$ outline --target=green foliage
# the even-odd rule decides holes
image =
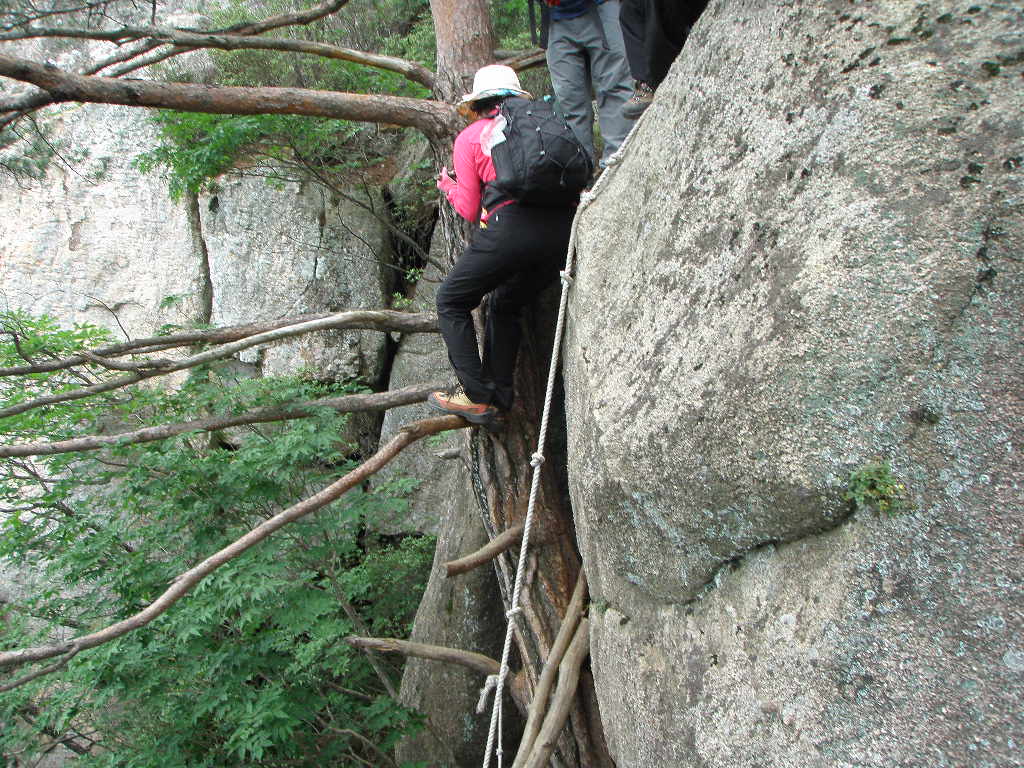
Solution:
[[[133,164],[144,173],[162,170],[166,171],[171,199],[179,199],[183,194],[209,190],[215,179],[236,165],[241,155],[258,152],[269,158],[305,157],[320,164],[345,165],[343,146],[360,128],[344,121],[315,119],[285,115],[231,116],[169,111],[157,111],[151,117],[159,128],[160,140],[153,148],[138,155]]]
[[[849,473],[847,490],[843,494],[844,499],[852,503],[856,510],[871,509],[879,513],[886,513],[893,516],[907,510],[906,487],[892,473],[888,462],[881,461],[868,463]]]
[[[529,26],[529,17],[528,0],[490,0],[490,11],[493,29],[498,48],[513,50],[526,50],[534,47],[531,38]],[[539,30],[540,20],[540,11],[538,7],[535,11],[536,22]]]
[[[282,115],[237,116],[155,111],[152,117],[158,128],[158,144],[136,157],[135,164],[144,173],[159,171],[166,173],[172,198],[211,189],[216,179],[231,168],[260,159],[295,162],[322,170],[343,171],[371,166],[384,158],[373,148],[373,127],[345,121]],[[338,60],[273,51],[211,51],[221,85],[256,86],[285,86],[331,91],[410,96],[428,96],[427,90],[395,73]],[[344,15],[293,30],[282,30],[280,34],[361,50],[388,53],[418,60],[426,51],[424,40],[430,40],[429,61],[433,62],[433,39],[428,3],[424,0],[380,0],[351,3]],[[214,14],[215,25],[229,25],[249,17],[244,3],[236,2]],[[263,10],[276,13],[287,9],[283,3],[273,3]]]
[[[146,627],[76,657],[59,674],[0,695],[0,721],[17,725],[0,730],[0,759],[60,734],[92,748],[75,764],[107,768],[357,765],[378,760],[352,731],[387,752],[401,736],[419,727],[419,717],[390,699],[364,656],[342,641],[347,634],[367,632],[406,636],[429,571],[433,541],[412,537],[391,544],[372,533],[373,517],[401,510],[413,481],[399,480],[375,492],[356,490],[310,517],[290,525],[206,578],[192,593]],[[125,445],[109,451],[0,462],[0,559],[15,560],[40,580],[35,591],[0,611],[4,647],[12,648],[93,631],[134,614],[160,595],[175,578],[270,516],[339,477],[355,465],[345,437],[348,417],[325,409],[310,418],[216,435],[195,433],[144,445]],[[0,420],[0,430],[16,440],[57,439],[98,432],[115,422],[139,427],[325,396],[356,389],[301,379],[232,379],[223,368],[195,369],[177,391],[121,390],[102,402],[77,401]],[[4,313],[0,367],[59,356],[104,342],[105,332],[84,325],[62,330],[51,319]],[[64,371],[0,378],[0,393],[8,402],[82,384]],[[100,380],[110,373],[83,365],[79,374]]]
[[[0,169],[17,177],[36,179],[42,178],[55,154],[54,146],[48,139],[37,132],[27,135],[8,128],[0,129]]]

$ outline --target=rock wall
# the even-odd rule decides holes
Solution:
[[[571,486],[579,539],[592,592],[592,659],[609,746],[620,766],[1021,766],[1024,649],[1019,520],[1022,505],[1024,252],[1024,87],[1024,14],[1017,3],[717,0],[711,3],[581,227],[579,271],[572,298],[566,369]],[[850,507],[850,474],[881,460],[906,487],[907,510],[892,517]]]
[[[63,109],[53,121],[55,140],[62,146],[80,149],[65,162],[54,159],[42,181],[4,181],[0,202],[0,275],[3,306],[49,313],[66,322],[89,322],[110,328],[116,335],[147,336],[166,323],[212,322],[219,325],[250,322],[306,313],[385,305],[383,262],[390,256],[384,226],[364,209],[297,182],[271,186],[259,177],[231,175],[222,180],[218,194],[172,203],[159,176],[142,176],[131,165],[135,152],[154,143],[155,135],[142,110],[94,106]],[[306,369],[338,379],[360,376],[375,380],[383,371],[385,342],[381,333],[348,332],[306,337],[242,357],[267,374],[291,373]]]

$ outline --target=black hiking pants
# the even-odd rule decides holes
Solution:
[[[666,76],[669,69],[681,50],[690,30],[708,4],[708,0],[622,0],[620,10],[620,20],[627,57],[633,78],[656,88]]]
[[[521,334],[520,321],[523,309],[533,301],[543,289],[556,279],[564,264],[574,209],[526,207],[513,203],[502,207],[492,214],[485,228],[476,229],[466,250],[447,276],[437,294],[439,325],[453,367],[467,395],[473,402],[492,404],[502,409],[510,408],[514,398],[513,375]],[[489,292],[489,296],[482,361],[478,351],[478,340],[471,313]]]

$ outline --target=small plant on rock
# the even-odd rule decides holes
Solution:
[[[879,461],[865,464],[850,472],[847,489],[843,495],[845,500],[851,502],[856,510],[871,509],[879,513],[886,513],[893,516],[907,510],[906,486],[893,475],[888,462]]]

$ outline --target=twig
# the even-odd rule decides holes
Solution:
[[[350,729],[340,729],[329,726],[329,730],[337,733],[352,736],[370,748],[370,750],[386,763],[394,768],[398,768],[397,764],[377,747],[374,743],[362,735]]]

